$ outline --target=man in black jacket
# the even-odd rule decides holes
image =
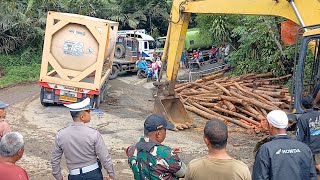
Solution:
[[[320,111],[309,110],[308,111],[299,117],[297,123],[297,133],[296,131],[297,140],[301,141],[307,144],[311,150],[313,154],[316,166],[317,171],[320,172]]]
[[[316,180],[316,173],[313,162],[312,153],[309,147],[305,144],[301,142],[291,139],[286,133],[286,128],[288,124],[288,118],[285,112],[279,110],[275,110],[270,112],[267,116],[268,124],[268,129],[271,136],[271,141],[267,142],[261,146],[256,155],[254,164],[253,168],[252,179],[255,180],[283,180],[287,179],[294,180]]]

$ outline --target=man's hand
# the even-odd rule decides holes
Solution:
[[[112,177],[106,176],[108,177],[104,177],[104,180],[115,180],[111,178]]]
[[[173,148],[173,151],[175,154],[180,153],[182,152],[182,148],[180,147],[176,147],[178,148]]]

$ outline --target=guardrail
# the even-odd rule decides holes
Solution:
[[[189,82],[191,82],[195,80],[200,78],[201,75],[206,74],[207,74],[214,71],[215,70],[225,68],[223,67],[228,66],[228,64],[222,64],[214,67],[199,71],[192,71],[192,70],[189,65]]]

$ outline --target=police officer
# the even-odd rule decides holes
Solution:
[[[282,180],[286,179],[295,180],[316,180],[316,174],[311,151],[309,147],[305,144],[296,140],[291,139],[286,133],[286,128],[288,124],[288,118],[285,112],[278,110],[274,110],[267,114],[268,128],[269,132],[272,137],[270,141],[262,145],[258,151],[256,155],[255,161],[253,167],[252,179],[255,180]]]
[[[111,157],[100,133],[96,130],[86,126],[85,123],[89,123],[91,119],[90,112],[90,100],[91,99],[87,98],[81,102],[70,104],[65,106],[69,108],[73,121],[69,126],[58,131],[56,136],[52,153],[51,166],[52,164],[52,173],[54,177],[58,180],[64,179],[61,172],[60,163],[63,152],[65,157],[67,166],[69,171],[68,180],[102,180],[103,178],[99,161],[101,161],[102,166],[106,169],[111,179],[115,179],[115,175],[112,162]],[[96,160],[98,156],[99,160]]]
[[[144,126],[144,131],[145,137],[142,137],[139,142],[132,146],[127,149],[128,163],[134,174],[134,180],[155,180],[166,179],[175,180],[185,175],[186,167],[184,163],[180,159],[177,153],[181,151],[179,148],[172,149],[169,147],[161,144],[164,140],[166,136],[166,129],[170,129],[174,128],[173,124],[167,122],[163,116],[157,114],[153,114],[148,117],[145,121]]]

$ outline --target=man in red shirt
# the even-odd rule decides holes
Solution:
[[[9,125],[5,120],[6,116],[6,109],[8,106],[9,105],[1,101],[0,102],[0,140],[1,138],[4,134],[5,134],[12,131],[11,130],[11,129]]]
[[[25,170],[14,164],[19,160],[20,160],[23,155],[24,151],[24,142],[23,137],[20,133],[16,132],[11,132],[6,134],[1,138],[0,145],[0,179],[11,180],[29,180],[28,176]]]

